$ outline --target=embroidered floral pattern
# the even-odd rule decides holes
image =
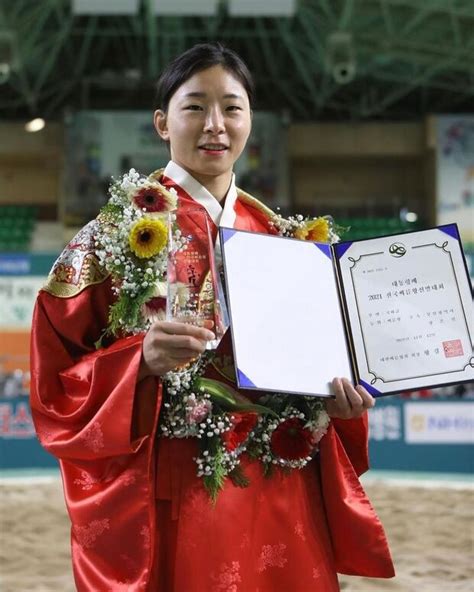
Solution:
[[[191,519],[196,521],[197,525],[205,526],[207,520],[205,511],[209,505],[209,499],[200,483],[192,489],[187,500],[186,501],[183,514],[185,519]]]
[[[242,541],[240,547],[242,549],[249,549],[250,547],[250,535],[247,533],[246,532],[243,536]]]
[[[261,552],[258,562],[257,567],[257,571],[260,573],[264,571],[270,567],[278,567],[283,568],[287,562],[287,559],[284,555],[286,549],[286,545],[284,543],[280,543],[276,545],[264,545]]]
[[[91,450],[95,453],[98,453],[104,446],[103,433],[100,424],[97,422],[91,425],[83,432],[82,437],[85,446]]]
[[[208,511],[209,505],[209,498],[201,483],[199,483],[192,488],[186,496],[186,499],[181,501],[182,523],[185,525],[192,525],[201,529],[205,529],[209,524],[208,520],[212,520],[212,513],[210,516]],[[188,553],[193,553],[195,549],[200,545],[196,537],[184,527],[182,536],[183,538],[183,545]]]
[[[318,579],[321,577],[321,573],[319,568],[313,568],[312,575],[313,579],[317,580]]]
[[[151,534],[150,529],[148,526],[144,525],[141,529],[140,534],[143,538],[143,548],[147,550],[151,548]]]
[[[306,537],[304,533],[304,529],[302,524],[301,522],[297,522],[294,529],[295,534],[304,542],[306,541]]]
[[[102,533],[110,528],[110,520],[106,517],[105,519],[92,521],[85,526],[74,526],[73,529],[74,534],[79,545],[87,549],[94,547],[96,540]]]
[[[134,583],[133,582],[132,580],[126,579],[128,580],[120,580],[122,581],[115,580],[112,588],[109,589],[109,592],[127,592],[130,590],[130,586]]]
[[[74,480],[74,485],[80,485],[83,491],[87,491],[93,488],[93,486],[100,482],[101,479],[94,477],[89,473],[85,471],[81,471],[81,477]]]
[[[238,585],[241,581],[240,572],[240,563],[237,561],[232,561],[230,565],[225,563],[221,564],[218,574],[211,574],[211,577],[214,583],[213,584],[212,592],[238,592]]]
[[[129,486],[135,483],[136,481],[138,471],[134,470],[126,472],[124,472],[120,478],[120,484],[125,487]]]

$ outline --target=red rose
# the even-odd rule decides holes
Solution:
[[[227,451],[233,451],[241,445],[247,439],[257,422],[257,414],[252,412],[239,412],[241,413],[234,412],[232,415],[232,427],[221,435],[224,444]]]
[[[299,460],[305,458],[310,455],[314,448],[315,444],[314,436],[310,430],[304,428],[304,422],[298,418],[294,417],[282,422],[273,432],[270,443],[271,451],[278,457],[288,460]]]
[[[168,199],[160,190],[155,187],[146,186],[141,189],[133,196],[133,200],[136,206],[149,212],[164,212],[172,209]]]

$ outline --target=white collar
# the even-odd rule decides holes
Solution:
[[[172,161],[170,161],[164,170],[164,175],[172,180],[181,187],[196,201],[204,207],[215,224],[233,228],[236,216],[234,208],[235,202],[237,198],[237,190],[235,184],[235,175],[232,173],[231,183],[226,196],[224,208],[223,209],[218,200],[203,186],[184,169],[179,165]]]

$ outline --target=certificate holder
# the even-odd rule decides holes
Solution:
[[[346,326],[354,357],[354,378],[376,396],[470,381],[474,380],[473,331],[473,306],[471,285],[456,223],[426,230],[351,242],[341,242],[333,247],[341,287],[340,292],[347,318]]]
[[[473,336],[472,321],[473,312],[471,287],[456,225],[452,224],[432,229],[351,242],[343,242],[332,246],[293,239],[222,228],[221,233],[237,380],[239,388],[319,396],[331,396],[330,380],[335,376],[346,376],[363,385],[375,396],[474,380]]]

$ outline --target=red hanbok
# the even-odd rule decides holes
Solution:
[[[67,507],[72,525],[72,553],[75,582],[79,591],[221,592],[338,591],[337,573],[390,578],[394,573],[384,531],[359,482],[358,475],[367,469],[367,420],[334,420],[320,444],[320,454],[303,469],[264,477],[259,462],[244,457],[242,463],[251,482],[249,488],[238,488],[228,480],[214,507],[196,474],[197,443],[195,439],[169,439],[156,436],[162,396],[160,379],[149,378],[137,383],[143,335],[122,338],[96,351],[94,344],[107,324],[108,307],[113,300],[110,279],[98,265],[94,252],[94,235],[97,222],[93,221],[70,243],[55,264],[47,286],[39,294],[33,320],[32,349],[31,406],[40,442],[60,461]],[[270,233],[267,208],[242,192],[235,202],[235,228]],[[231,355],[228,340],[224,340],[206,375],[225,381]],[[178,192],[180,214],[185,217],[187,208],[196,208],[197,202],[169,178],[162,176],[159,181]]]

